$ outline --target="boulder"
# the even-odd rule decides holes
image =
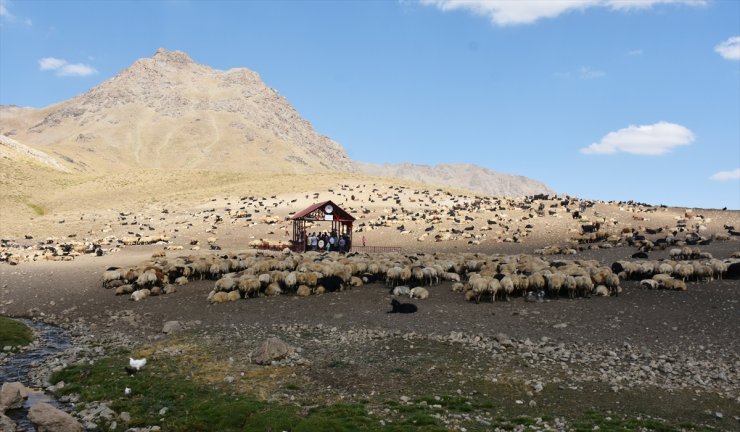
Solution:
[[[178,332],[182,330],[182,326],[180,322],[178,321],[166,321],[163,327],[163,333],[168,334],[174,333]]]
[[[13,420],[1,413],[0,414],[0,431],[7,432],[15,432],[17,429],[15,422]]]
[[[21,408],[25,399],[28,397],[28,391],[20,382],[5,382],[0,389],[0,412],[4,412],[9,409],[14,409]]]
[[[273,361],[282,359],[294,353],[295,349],[294,348],[278,338],[274,337],[270,337],[263,342],[252,354],[254,363],[264,365],[269,364]]]
[[[28,417],[36,426],[38,432],[82,432],[83,428],[79,422],[69,414],[54,407],[47,403],[38,403],[31,407],[29,411]]]

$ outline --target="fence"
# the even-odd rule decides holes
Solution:
[[[367,253],[377,253],[396,252],[400,252],[402,247],[394,246],[352,246],[352,252]]]
[[[351,252],[366,253],[371,254],[376,253],[401,252],[401,247],[397,246],[352,246]],[[281,251],[287,248],[297,252],[302,252],[303,244],[281,245],[267,243],[263,243],[252,247],[256,249],[265,250]]]

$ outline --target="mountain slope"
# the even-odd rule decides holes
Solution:
[[[312,172],[328,169],[351,171],[351,162],[340,145],[314,131],[310,123],[301,118],[288,102],[273,89],[266,86],[255,72],[240,68],[222,72],[194,62],[185,53],[161,49],[151,58],[140,59],[117,75],[82,95],[41,110],[23,110],[4,108],[1,112],[0,134],[13,134],[15,139],[35,147],[63,161],[75,171],[100,171],[124,168],[153,168],[246,171],[254,170],[291,173]]]
[[[498,173],[476,165],[468,164],[442,164],[434,166],[412,164],[408,163],[398,164],[375,164],[356,162],[356,167],[362,172],[369,175],[407,179],[423,183],[440,185],[480,192],[496,196],[508,196],[513,197],[540,194],[554,194],[556,193],[541,182],[525,177]]]
[[[318,133],[295,110],[284,97],[263,83],[257,73],[243,68],[220,71],[195,62],[185,53],[160,49],[152,57],[138,60],[115,76],[77,97],[42,109],[0,106],[0,133],[5,158],[29,158],[58,170],[96,175],[136,171],[159,172],[174,170],[255,174],[274,173],[292,174],[361,172],[370,175],[405,179],[499,195],[518,196],[553,192],[543,184],[525,177],[504,175],[473,165],[441,165],[434,167],[410,164],[392,165],[375,165],[352,162],[341,145]]]

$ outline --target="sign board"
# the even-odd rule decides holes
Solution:
[[[326,221],[330,221],[334,220],[333,215],[331,214],[325,214],[324,219]]]

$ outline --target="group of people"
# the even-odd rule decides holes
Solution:
[[[337,251],[341,253],[348,252],[351,248],[351,241],[348,235],[338,235],[336,231],[330,231],[332,232],[314,233],[309,233],[307,237],[307,241],[306,245],[309,250],[315,250]]]

